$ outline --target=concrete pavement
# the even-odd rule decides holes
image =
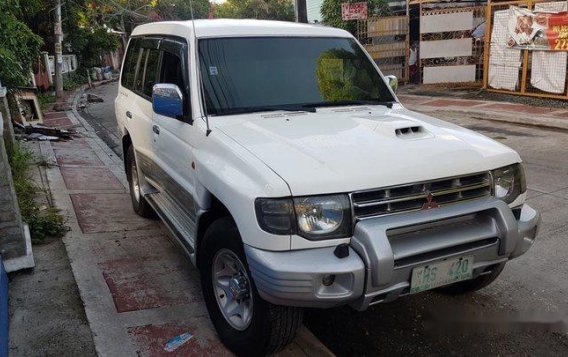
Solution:
[[[163,225],[158,221],[147,220],[135,215],[131,207],[122,161],[96,134],[92,127],[72,110],[47,119],[46,124],[60,126],[75,127],[83,137],[67,142],[41,142],[41,153],[57,165],[47,169],[47,177],[56,206],[62,209],[70,229],[64,241],[92,333],[97,353],[102,356],[149,356],[172,355],[194,356],[213,355],[231,355],[218,339],[209,319],[200,291],[198,272],[170,241]],[[329,351],[304,327],[299,333],[296,339],[281,355],[305,356],[310,355],[330,355]],[[195,336],[172,353],[165,352],[164,347],[169,339],[187,332]]]

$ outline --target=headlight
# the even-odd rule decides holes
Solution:
[[[350,202],[347,195],[326,195],[324,196],[308,196],[304,197],[275,199],[261,198],[257,199],[255,204],[258,222],[262,229],[270,233],[279,234],[297,234],[311,240],[350,237],[352,228]]]
[[[521,164],[516,164],[497,169],[492,171],[494,196],[504,201],[509,204],[513,202],[518,196],[526,191],[526,183],[524,170]]]

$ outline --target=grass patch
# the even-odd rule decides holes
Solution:
[[[32,243],[37,244],[44,242],[45,239],[49,237],[59,238],[64,236],[68,229],[65,224],[64,219],[57,208],[47,207],[40,207],[35,200],[38,194],[43,190],[35,184],[31,177],[31,170],[33,165],[37,165],[33,153],[28,149],[16,143],[9,158],[14,184],[23,221],[29,225]],[[44,158],[42,162],[47,162]]]
[[[50,104],[52,104],[56,102],[56,97],[55,95],[43,94],[43,93],[37,95],[41,110],[44,111],[48,108]]]

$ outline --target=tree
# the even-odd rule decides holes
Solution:
[[[38,36],[22,21],[18,17],[21,13],[21,9],[17,0],[8,0],[0,4],[0,32],[0,43],[2,44],[0,48],[0,79],[5,86],[10,87],[25,86],[29,84],[32,64],[39,54],[39,51],[42,44],[42,39]]]
[[[190,0],[162,0],[157,3],[155,10],[162,20],[190,20],[192,11]],[[207,18],[209,13],[210,4],[208,0],[192,0],[193,10],[193,19],[200,19]]]
[[[293,2],[289,0],[228,0],[223,3],[215,6],[214,16],[220,18],[240,18],[261,19],[290,21],[294,21],[295,18]]]
[[[359,2],[362,0],[324,0],[321,10],[322,19],[323,23],[329,26],[340,28],[348,31],[357,37],[357,20],[343,21],[341,14],[341,4],[346,2],[351,3]],[[392,15],[392,11],[386,0],[367,0],[368,8],[368,17],[377,16],[388,16]]]

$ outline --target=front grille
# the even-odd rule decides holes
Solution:
[[[430,207],[441,206],[491,195],[491,178],[489,173],[478,173],[464,176],[441,179],[412,184],[376,189],[355,192],[350,195],[353,203],[354,215],[357,220],[377,216],[420,210],[424,208],[431,197]]]

